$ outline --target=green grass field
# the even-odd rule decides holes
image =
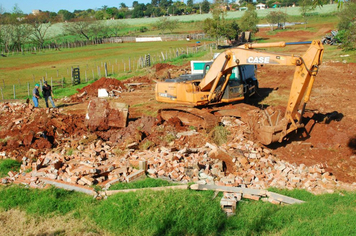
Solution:
[[[34,84],[45,78],[48,82],[53,81],[54,90],[60,89],[63,77],[65,85],[71,83],[71,67],[79,67],[81,71],[81,78],[83,82],[90,81],[105,76],[104,64],[107,63],[108,76],[119,78],[126,78],[134,76],[140,73],[144,73],[146,69],[140,70],[139,63],[140,58],[150,54],[152,64],[163,62],[162,57],[162,53],[167,62],[175,59],[177,50],[180,53],[193,53],[192,42],[180,41],[165,41],[159,43],[155,42],[139,43],[104,44],[77,48],[69,49],[62,49],[61,51],[49,50],[42,51],[35,54],[16,54],[0,58],[0,85],[5,99],[13,99],[13,86],[15,85],[16,98],[23,98],[28,96],[28,85],[31,93]],[[204,48],[209,51],[209,47]]]
[[[238,203],[237,215],[227,218],[220,208],[221,193],[213,199],[214,191],[175,190],[156,192],[145,190],[137,192],[122,193],[111,196],[106,200],[98,201],[87,195],[52,188],[45,190],[38,190],[25,188],[18,186],[10,186],[8,187],[0,187],[0,213],[16,209],[25,212],[30,217],[36,219],[39,225],[43,221],[49,220],[53,217],[62,217],[68,221],[80,219],[88,224],[93,221],[96,228],[115,235],[355,235],[356,213],[356,193],[336,193],[317,196],[302,190],[284,191],[273,189],[277,192],[306,201],[305,203],[299,205],[279,206],[259,201],[252,201],[244,200]],[[93,228],[89,226],[84,233],[92,232]],[[63,225],[64,236],[67,229]]]

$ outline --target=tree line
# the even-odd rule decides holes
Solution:
[[[45,46],[47,30],[56,22],[69,21],[64,24],[64,34],[80,36],[83,40],[88,40],[103,37],[121,36],[123,30],[129,27],[124,23],[119,21],[108,26],[100,19],[120,18],[120,12],[125,12],[124,17],[132,17],[159,16],[168,14],[170,8],[173,14],[177,14],[203,12],[211,12],[212,18],[206,19],[203,23],[203,28],[204,32],[217,40],[222,37],[224,37],[232,41],[237,41],[240,31],[250,31],[255,34],[258,31],[257,24],[259,20],[253,4],[246,1],[241,3],[249,7],[240,20],[240,26],[236,20],[225,20],[227,10],[232,8],[233,4],[226,0],[215,0],[213,5],[206,0],[199,3],[193,3],[193,0],[188,0],[186,5],[181,1],[174,2],[171,0],[152,0],[151,3],[143,4],[134,1],[132,7],[128,8],[124,3],[120,3],[120,8],[110,7],[104,6],[97,10],[76,10],[72,13],[65,10],[61,10],[57,13],[51,12],[38,12],[35,14],[24,14],[15,3],[11,13],[6,12],[0,7],[0,50],[7,52],[15,50],[20,51],[24,50],[24,45],[31,43],[40,48]],[[354,16],[356,15],[355,8],[355,1],[350,1],[345,3],[339,14],[340,20],[338,27],[340,31],[339,37],[341,42],[349,49],[355,48],[355,23]],[[161,17],[153,27],[159,30],[164,34],[167,30],[171,32],[179,27],[178,21],[170,19],[166,17]],[[271,11],[266,18],[267,22],[271,24],[271,28],[273,31],[273,24],[281,25],[287,21],[288,16],[284,13],[280,11]],[[308,12],[318,6],[322,6],[323,2],[314,0],[300,0],[301,8],[301,16],[306,17]],[[145,26],[139,26],[138,32],[144,32],[149,29]],[[282,0],[281,3],[289,4],[288,0]],[[101,17],[97,16],[100,11]],[[154,10],[147,10],[150,8]]]

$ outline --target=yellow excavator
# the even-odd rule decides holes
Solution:
[[[217,110],[217,114],[238,116],[250,125],[255,137],[262,143],[267,145],[277,141],[282,142],[289,133],[303,127],[302,118],[306,104],[309,100],[315,78],[322,60],[323,50],[322,43],[318,40],[304,42],[250,43],[229,49],[218,55],[213,62],[207,65],[206,71],[202,78],[184,76],[177,79],[170,79],[156,84],[155,95],[157,101],[168,103],[189,105],[191,107],[175,107],[162,109],[158,112],[165,121],[177,116],[184,124],[207,128],[217,125],[218,119],[212,112]],[[275,65],[286,65],[295,66],[295,70],[288,102],[285,111],[275,110],[270,107],[263,110],[241,103],[227,109],[208,109],[211,105],[224,104],[229,104],[241,101],[254,94],[258,86],[254,71],[255,66],[264,64]],[[262,48],[283,47],[308,43],[309,47],[302,56],[288,55],[267,52],[253,49]],[[300,108],[303,98],[304,100],[301,109]]]

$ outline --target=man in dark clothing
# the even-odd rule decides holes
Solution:
[[[32,99],[34,103],[34,107],[38,107],[39,103],[38,105],[38,99],[40,98],[40,94],[38,88],[39,88],[39,84],[36,84],[34,89],[33,90],[33,97]]]
[[[47,109],[49,107],[48,104],[48,99],[49,99],[53,107],[53,108],[57,108],[56,107],[52,99],[53,93],[50,85],[47,84],[47,81],[44,81],[44,84],[42,88],[43,97],[44,97]]]

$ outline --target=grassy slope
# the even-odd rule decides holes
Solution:
[[[238,204],[236,216],[227,218],[220,209],[219,203],[221,195],[212,200],[214,193],[210,191],[199,192],[190,190],[183,190],[160,192],[144,191],[118,194],[110,197],[106,200],[97,201],[86,195],[52,188],[45,190],[38,190],[22,188],[17,186],[0,187],[0,210],[19,209],[34,217],[51,217],[58,215],[71,220],[83,219],[91,227],[87,229],[89,233],[94,228],[99,228],[103,231],[123,235],[352,235],[356,233],[354,226],[356,222],[356,193],[338,193],[315,196],[305,191],[298,190],[290,191],[278,191],[284,194],[307,201],[302,205],[278,206],[258,201],[243,201]]]

